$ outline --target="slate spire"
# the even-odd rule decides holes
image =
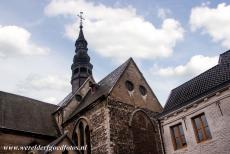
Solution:
[[[87,52],[88,51],[87,44],[88,44],[84,36],[82,20],[84,20],[84,18],[82,16],[83,13],[81,11],[79,16],[80,18],[80,30],[79,35],[75,43],[75,55],[73,61],[73,63],[71,67],[72,71],[72,77],[71,81],[72,87],[72,93],[74,93],[84,82],[88,77],[92,75],[92,72],[93,66],[90,62],[90,58]]]

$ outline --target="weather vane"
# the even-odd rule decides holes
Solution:
[[[81,13],[77,15],[80,19],[80,28],[84,27],[82,26],[83,22],[83,20],[85,20],[83,17],[83,12],[79,12]]]

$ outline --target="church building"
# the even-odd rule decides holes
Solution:
[[[143,75],[132,58],[130,58],[109,74],[100,81],[96,82],[93,76],[93,64],[91,64],[87,46],[88,44],[84,36],[82,23],[81,22],[79,35],[75,43],[75,53],[72,66],[71,65],[72,75],[71,81],[72,90],[59,104],[55,105],[50,104],[29,98],[0,91],[0,154],[38,154],[42,153],[49,154],[157,154],[218,154],[216,153],[227,154],[230,152],[230,128],[230,51],[221,54],[217,65],[187,82],[172,90],[170,95],[164,108],[162,107],[153,91],[146,81]],[[73,147],[80,147],[76,150],[69,150],[68,148],[61,150],[43,150],[29,149],[23,150],[17,149],[9,149],[9,146],[15,146],[19,148],[22,146],[41,146],[56,147],[60,146]]]

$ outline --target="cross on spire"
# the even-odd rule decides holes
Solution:
[[[80,28],[83,28],[83,20],[85,20],[83,17],[83,12],[79,12],[81,13],[77,15],[80,19]]]

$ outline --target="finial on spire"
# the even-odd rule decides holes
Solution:
[[[77,15],[80,19],[80,28],[83,28],[83,20],[85,20],[83,17],[83,12],[79,12],[81,13]]]

